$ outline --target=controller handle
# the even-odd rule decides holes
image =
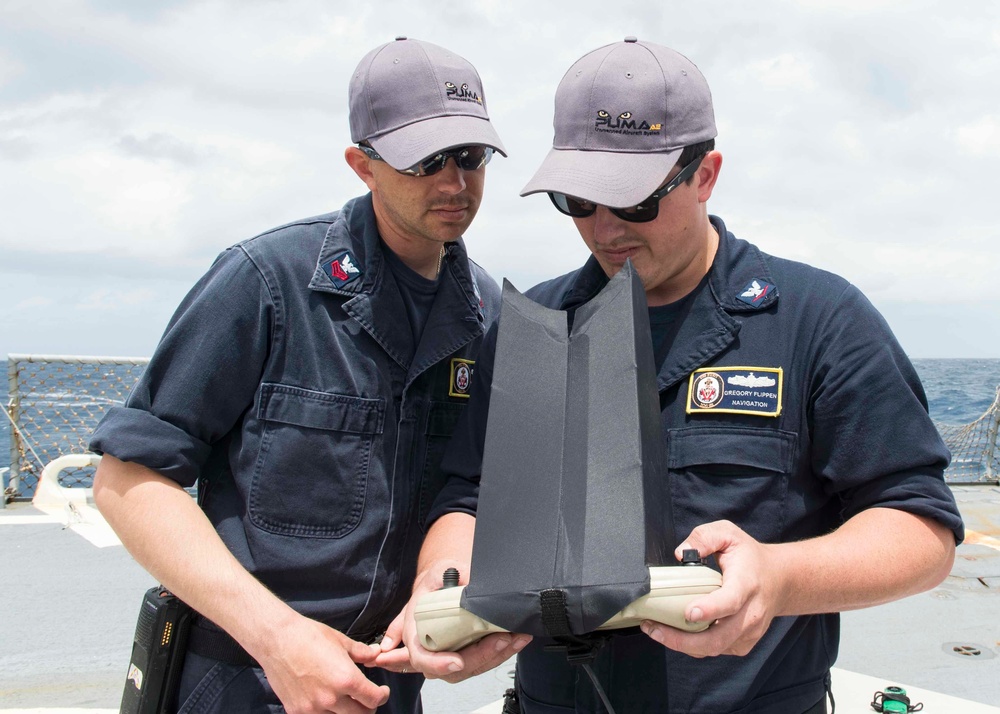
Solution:
[[[612,617],[597,629],[603,631],[637,626],[644,620],[652,620],[690,632],[701,632],[709,627],[709,623],[702,622],[694,623],[685,620],[684,613],[688,604],[698,596],[714,591],[722,584],[722,575],[704,565],[696,558],[685,558],[685,566],[650,567],[651,590]],[[463,609],[460,604],[463,588],[458,586],[455,578],[456,585],[422,595],[415,606],[415,620],[420,645],[431,651],[457,651],[491,633],[508,631]]]

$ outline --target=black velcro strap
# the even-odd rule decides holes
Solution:
[[[547,633],[557,644],[545,646],[546,651],[557,650],[565,650],[568,661],[572,664],[585,664],[593,661],[596,657],[597,653],[607,640],[609,635],[594,633],[580,636],[573,633],[569,623],[565,591],[560,589],[549,589],[539,592],[542,624]]]
[[[193,623],[190,629],[187,647],[190,652],[233,665],[259,667],[258,663],[230,636],[226,632],[215,629],[210,629],[198,623]]]
[[[540,592],[540,604],[542,623],[549,636],[555,639],[574,636],[569,625],[565,591],[560,589],[548,589]]]

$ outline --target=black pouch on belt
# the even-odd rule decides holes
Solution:
[[[176,711],[176,699],[185,656],[187,639],[193,612],[191,608],[164,588],[157,585],[145,593],[138,619],[131,656],[120,709],[120,714],[163,714]]]

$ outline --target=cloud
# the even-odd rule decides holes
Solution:
[[[106,288],[100,288],[87,293],[76,307],[77,310],[85,312],[92,311],[117,311],[123,308],[133,308],[151,303],[156,297],[156,293],[150,289],[136,289],[125,291]]]
[[[17,302],[13,305],[12,311],[15,312],[35,308],[41,308],[48,307],[55,304],[56,301],[53,298],[44,296],[33,296]]]
[[[16,78],[24,73],[25,68],[23,63],[11,57],[6,51],[0,50],[0,88],[10,83]]]
[[[710,206],[736,234],[773,252],[842,273],[877,301],[959,305],[992,299],[1000,249],[993,221],[993,169],[1000,151],[1000,116],[988,87],[1000,71],[1000,5],[958,5],[940,0],[777,0],[619,5],[612,14],[604,1],[579,0],[568,14],[564,6],[515,0],[381,1],[377,7],[360,3],[242,1],[11,0],[0,5],[0,195],[5,196],[0,251],[35,276],[65,263],[85,266],[91,277],[193,279],[224,247],[281,223],[334,209],[365,189],[341,158],[349,142],[345,96],[350,73],[364,53],[399,33],[439,43],[472,60],[483,77],[490,114],[511,155],[490,164],[483,206],[466,239],[473,256],[499,278],[507,276],[521,289],[578,266],[588,255],[570,220],[558,214],[543,196],[517,196],[551,145],[554,89],[570,64],[585,52],[631,34],[672,46],[695,60],[711,84],[725,165]]]
[[[32,156],[36,150],[35,144],[23,136],[12,135],[0,138],[0,159],[14,163],[22,161]]]
[[[130,135],[126,135],[119,139],[117,146],[124,153],[138,158],[156,160],[163,159],[196,168],[213,151],[201,149],[194,145],[169,134],[161,133],[154,133],[141,138]]]
[[[958,148],[964,153],[971,156],[981,156],[985,155],[995,158],[1000,158],[1000,115],[993,114],[980,117],[976,121],[957,127],[954,132],[954,140]]]
[[[747,65],[746,69],[747,81],[754,81],[758,89],[777,90],[791,90],[797,92],[810,92],[816,89],[817,83],[812,65],[809,61],[790,53],[786,53],[773,57],[756,61]]]

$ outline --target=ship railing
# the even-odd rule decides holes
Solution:
[[[0,499],[0,507],[9,500],[30,500],[34,494],[44,467],[62,455],[85,453],[91,432],[109,408],[122,403],[148,363],[148,358],[10,354],[8,358],[9,397],[2,420],[7,421],[10,433],[10,464],[8,473],[3,474],[4,497]],[[935,424],[952,454],[951,464],[945,473],[946,481],[955,484],[1000,483],[1000,448],[997,443],[1000,423],[1000,390],[998,386],[993,403],[979,419],[965,425]],[[94,469],[91,465],[61,471],[60,484],[71,487],[91,487]]]
[[[948,483],[1000,483],[1000,448],[998,448],[998,426],[1000,426],[1000,387],[998,385],[993,403],[983,415],[973,422],[962,425],[955,425],[936,423],[938,430],[952,454],[951,464],[944,474]]]
[[[63,455],[86,453],[90,435],[109,407],[122,404],[148,362],[148,358],[10,354],[8,358],[8,400],[1,420],[6,421],[10,436],[9,470],[4,477],[0,508],[8,500],[32,500],[45,466]],[[95,470],[91,464],[61,470],[58,477],[62,486],[90,488]]]

